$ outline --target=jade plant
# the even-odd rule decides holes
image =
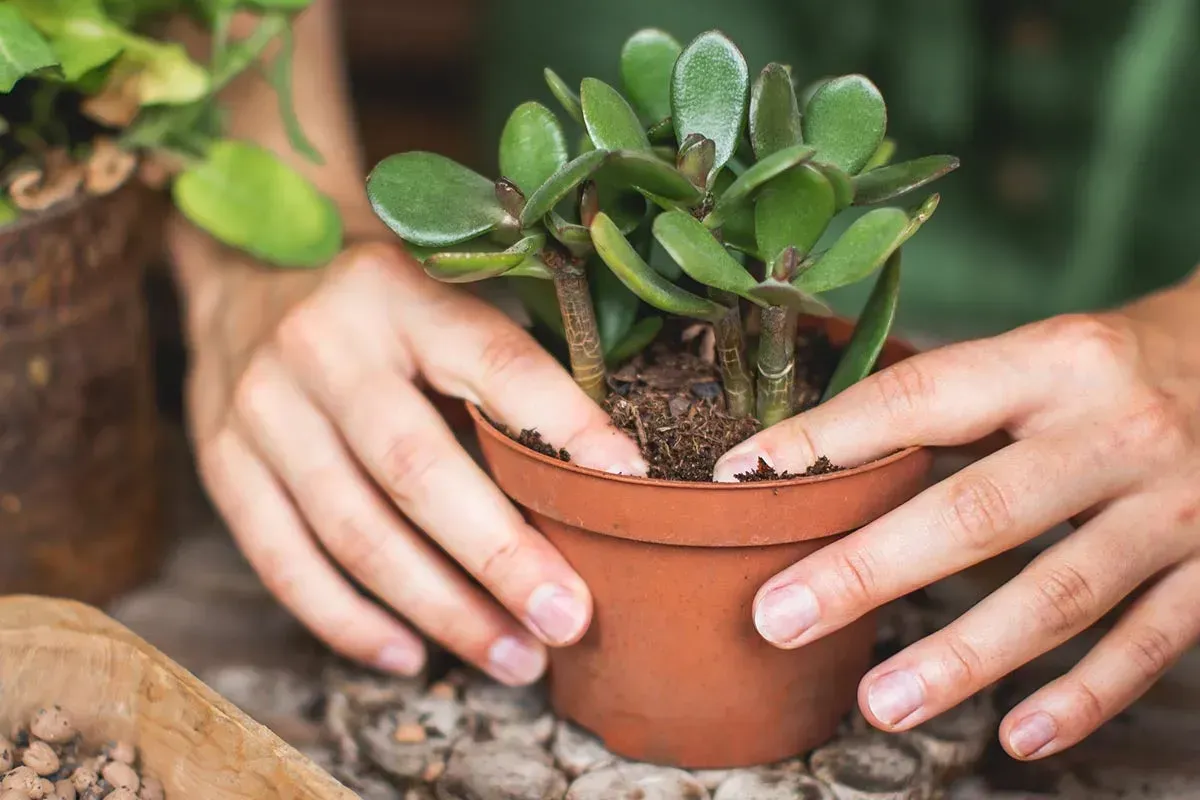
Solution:
[[[959,166],[954,156],[930,156],[892,165],[896,144],[886,137],[887,110],[879,89],[861,74],[830,78],[798,89],[789,66],[771,63],[753,79],[739,48],[718,31],[701,34],[685,48],[662,30],[642,30],[631,36],[620,54],[621,91],[595,78],[583,78],[577,93],[551,69],[544,74],[551,93],[581,132],[573,139],[550,108],[531,100],[513,111],[500,137],[498,178],[491,179],[439,155],[423,152],[400,153],[383,160],[368,178],[368,193],[377,213],[439,281],[466,282],[498,277],[514,278],[533,315],[562,333],[574,378],[589,395],[602,402],[607,392],[606,370],[651,343],[662,327],[662,314],[710,322],[728,414],[772,425],[796,412],[795,363],[798,317],[831,313],[821,294],[878,275],[865,308],[825,390],[826,399],[871,373],[891,327],[898,298],[901,247],[936,210],[938,194],[901,207],[884,204],[907,197]],[[747,335],[749,317],[757,317],[757,340]],[[844,214],[849,220],[836,232],[832,223]]]
[[[217,94],[244,72],[260,69],[273,86],[294,149],[316,163],[322,158],[300,128],[291,101],[292,20],[311,0],[0,0],[0,163],[4,192],[0,205],[0,225],[49,209],[82,194],[101,195],[111,192],[136,173],[157,188],[170,183],[173,201],[187,218],[222,241],[280,267],[322,266],[341,248],[342,222],[334,203],[297,172],[262,147],[228,138]],[[167,22],[185,15],[211,35],[211,51],[195,58],[161,34]],[[235,13],[254,17],[247,36],[235,38],[230,33]]]

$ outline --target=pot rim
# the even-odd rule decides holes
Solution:
[[[546,456],[522,445],[500,431],[486,418],[474,403],[464,402],[477,430],[482,430],[492,439],[518,455],[546,465],[585,476],[605,479],[630,485],[686,489],[694,490],[698,488],[722,491],[748,491],[817,484],[847,478],[880,469],[928,448],[924,446],[912,446],[858,466],[820,475],[765,481],[742,482],[736,483],[687,481],[620,475],[582,466]]]

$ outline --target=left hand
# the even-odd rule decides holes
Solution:
[[[768,581],[756,596],[754,618],[761,635],[781,648],[796,648],[837,630],[875,608],[1030,540],[1060,523],[1073,519],[1080,527],[1032,561],[1019,575],[951,624],[871,670],[860,684],[859,703],[871,724],[888,731],[910,730],[1092,625],[1139,586],[1156,579],[1098,645],[1069,673],[1041,689],[1010,712],[1000,727],[1002,743],[1014,758],[1035,759],[1070,748],[1141,695],[1200,635],[1200,341],[1195,320],[1199,292],[1193,285],[1151,298],[1120,313],[1061,316],[995,337],[934,350],[882,370],[823,405],[767,430],[726,454],[716,469],[718,481],[753,467],[760,455],[776,468],[802,471],[822,454],[841,466],[858,465],[911,445],[959,446],[1005,430],[1014,442],[934,486],[880,519],[809,556]]]

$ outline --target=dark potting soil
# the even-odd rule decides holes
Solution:
[[[616,427],[636,441],[650,468],[648,477],[675,481],[710,482],[719,456],[761,430],[756,419],[729,417],[714,358],[714,343],[709,326],[692,326],[685,329],[664,332],[657,343],[609,375],[610,394],[604,405]],[[838,353],[822,332],[802,331],[797,341],[796,407],[802,411],[817,404],[832,373]],[[802,473],[778,472],[763,461],[756,470],[736,476],[742,482],[769,481],[824,474],[840,469],[823,456]],[[546,442],[538,431],[527,429],[517,433],[498,423],[491,421],[501,432],[535,452],[569,462],[569,453]]]

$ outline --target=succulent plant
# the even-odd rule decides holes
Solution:
[[[954,156],[932,156],[892,165],[895,143],[886,138],[887,110],[879,89],[862,75],[835,76],[798,92],[789,66],[770,63],[753,80],[742,52],[719,31],[706,32],[684,47],[663,31],[643,29],[629,39],[619,55],[622,92],[594,78],[583,78],[577,94],[550,68],[544,74],[551,93],[583,133],[574,148],[556,114],[538,102],[526,102],[512,113],[500,138],[500,178],[492,180],[436,154],[416,152],[393,155],[377,165],[367,182],[375,210],[438,280],[465,282],[502,276],[551,283],[558,306],[555,314],[543,289],[524,291],[533,312],[562,330],[572,370],[581,387],[599,402],[606,395],[605,367],[632,355],[655,338],[663,322],[645,309],[711,322],[715,331],[716,355],[729,413],[771,425],[795,413],[795,347],[799,315],[830,314],[820,294],[880,274],[824,396],[830,397],[871,372],[892,324],[898,296],[901,247],[933,213],[940,199],[935,193],[909,209],[882,205],[921,189],[959,166]],[[749,366],[743,311],[756,307],[760,318],[756,370]],[[859,206],[877,206],[857,215],[837,237],[828,235],[834,218]]]

